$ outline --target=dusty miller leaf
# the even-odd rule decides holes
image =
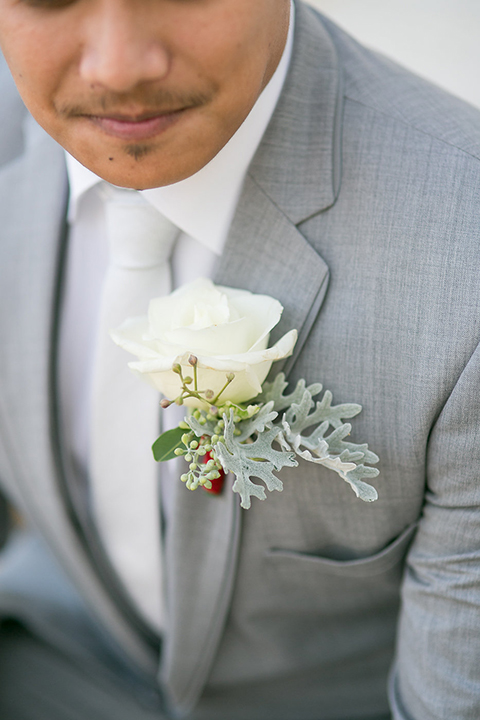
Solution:
[[[261,395],[257,396],[256,401],[260,403],[265,403],[273,401],[273,409],[278,413],[292,405],[292,403],[298,403],[302,400],[306,386],[305,380],[299,380],[293,392],[288,395],[284,395],[284,391],[288,385],[284,373],[279,373],[275,378],[273,382],[264,382]],[[313,396],[322,391],[322,386],[319,382],[309,387]]]
[[[357,444],[343,440],[350,432],[351,428],[350,424],[346,424],[347,432],[342,431],[342,428],[339,428],[339,432],[332,432],[329,438],[329,445],[330,451],[334,454],[349,456],[355,455],[356,457],[360,452],[363,457],[361,458],[363,462],[371,464],[376,464],[379,460],[378,456],[368,448],[368,444]]]
[[[234,435],[236,425],[233,420],[233,414],[231,410],[229,419],[224,414],[225,430],[224,428],[225,443],[216,443],[215,452],[225,470],[233,472],[236,477],[233,490],[241,496],[241,506],[247,510],[251,505],[251,496],[264,500],[266,496],[263,486],[253,483],[251,477],[262,479],[269,491],[282,490],[284,484],[272,473],[284,467],[293,467],[298,465],[293,452],[286,452],[282,450],[275,450],[272,445],[281,430],[279,426],[274,426],[267,430],[259,431],[255,440],[249,443],[241,442],[238,436]],[[252,420],[256,419],[262,421],[257,414]]]
[[[185,417],[185,421],[190,427],[198,438],[203,435],[207,435],[212,436],[214,433],[214,429],[216,425],[216,420],[210,421],[206,419],[206,414],[202,411],[202,415],[205,420],[205,424],[201,424],[193,415],[189,415]]]
[[[361,406],[353,403],[347,403],[336,406],[331,406],[332,395],[330,391],[325,391],[322,401],[314,403],[313,396],[319,392],[312,393],[312,389],[316,386],[303,387],[303,393],[301,398],[292,402],[285,415],[288,422],[293,432],[298,433],[309,427],[325,422],[335,428],[341,427],[344,418],[351,418],[358,414],[361,410]],[[303,381],[298,381],[297,387],[298,389]]]
[[[261,405],[259,412],[251,418],[238,422],[235,427],[241,432],[236,438],[237,442],[242,442],[249,438],[255,434],[263,433],[265,429],[270,429],[273,425],[274,420],[278,417],[278,413],[273,410],[273,402],[269,402],[262,406]]]
[[[332,406],[332,393],[326,390],[321,401],[314,402],[313,398],[322,391],[321,383],[315,383],[307,387],[304,379],[299,380],[293,392],[285,396],[284,391],[288,386],[283,373],[279,373],[273,381],[264,383],[261,395],[257,396],[256,401],[265,403],[273,400],[273,409],[279,413],[287,408],[291,411],[297,406],[306,412],[302,415],[303,426],[300,431],[312,425],[317,424],[326,420],[333,427],[340,427],[344,418],[352,418],[361,411],[361,406],[355,403],[348,403]],[[307,397],[305,391],[309,392],[309,401]],[[314,412],[310,412],[315,406]]]
[[[376,468],[366,467],[364,463],[378,463],[378,457],[368,449],[366,444],[359,445],[351,442],[345,442],[344,438],[351,432],[350,423],[342,423],[342,418],[355,416],[361,410],[361,406],[354,404],[347,404],[336,406],[331,405],[332,395],[327,390],[321,402],[314,403],[309,388],[304,388],[303,395],[299,401],[292,403],[283,416],[283,433],[280,442],[284,449],[291,447],[301,457],[307,461],[322,465],[333,470],[348,483],[359,498],[370,503],[378,498],[377,490],[362,479],[376,477],[379,473]],[[302,435],[302,431],[313,425],[317,425],[308,436]],[[331,425],[334,429],[329,435],[325,435]]]

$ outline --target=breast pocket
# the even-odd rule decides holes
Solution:
[[[265,573],[278,610],[284,610],[294,607],[296,612],[304,611],[341,613],[350,609],[358,611],[363,607],[379,607],[397,596],[403,569],[403,560],[417,528],[417,523],[412,523],[402,533],[379,552],[364,558],[345,561],[334,560],[314,555],[273,548],[265,553],[264,561]]]

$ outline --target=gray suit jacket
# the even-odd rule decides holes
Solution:
[[[159,678],[173,708],[195,720],[346,720],[388,717],[390,704],[395,720],[476,719],[480,716],[480,416],[479,290],[480,114],[361,47],[307,7],[298,4],[293,61],[280,102],[249,171],[216,281],[276,296],[286,309],[274,337],[295,326],[301,338],[287,369],[292,380],[322,381],[336,400],[363,404],[351,435],[380,454],[379,501],[364,505],[338,476],[315,465],[281,473],[285,489],[241,512],[237,496],[228,491],[218,498],[174,488],[174,508],[165,535],[168,573],[169,627],[162,647]],[[1,262],[0,267],[0,475],[11,496],[36,527],[102,627],[135,665],[154,676],[159,665],[158,649],[130,608],[96,544],[83,503],[84,492],[65,455],[56,400],[56,343],[64,250],[65,170],[62,150],[29,119],[6,76],[0,157]],[[53,602],[66,626],[81,628],[79,597],[59,579],[54,593],[38,589],[54,566],[21,584],[13,569],[4,575],[0,609],[21,611],[40,627]],[[397,648],[387,701],[387,678]]]

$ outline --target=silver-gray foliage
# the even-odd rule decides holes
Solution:
[[[265,429],[265,422],[260,413],[248,421],[250,429],[250,435],[256,434],[255,440],[246,441],[242,440],[243,434],[235,436],[236,425],[233,416],[233,411],[230,411],[230,418],[224,415],[225,429],[225,443],[217,443],[215,450],[217,455],[225,469],[234,473],[236,478],[232,489],[241,496],[241,506],[247,510],[251,504],[251,495],[263,500],[266,496],[263,486],[253,483],[251,478],[256,477],[263,480],[269,491],[282,490],[284,484],[272,472],[280,470],[284,467],[293,467],[298,465],[294,452],[274,449],[272,445],[281,431],[279,426],[274,425],[269,429]]]
[[[269,491],[282,490],[283,484],[274,473],[285,467],[294,467],[298,465],[295,455],[306,461],[322,465],[334,471],[351,486],[357,496],[368,503],[378,498],[376,489],[364,480],[378,476],[379,470],[369,466],[378,462],[378,456],[368,449],[368,444],[357,444],[346,440],[351,430],[351,425],[343,420],[354,418],[361,410],[361,406],[353,403],[332,405],[332,394],[327,390],[320,401],[313,398],[322,392],[322,385],[318,383],[307,386],[304,380],[300,380],[290,394],[284,394],[288,384],[283,373],[279,373],[273,382],[264,383],[262,394],[254,399],[259,411],[249,417],[240,417],[233,406],[224,412],[222,437],[214,445],[214,452],[224,469],[233,473],[236,478],[232,489],[240,495],[242,508],[250,508],[252,495],[262,500],[267,497],[263,486],[253,482],[252,477],[262,480]],[[218,431],[218,420],[211,420],[208,414],[201,410],[199,420],[192,416],[187,419],[188,424],[198,437],[204,435],[215,436]],[[279,449],[273,447],[274,442]]]
[[[377,499],[378,495],[374,487],[363,480],[375,477],[379,474],[378,468],[366,467],[365,463],[374,464],[379,460],[378,456],[368,449],[368,445],[345,441],[351,430],[351,424],[342,422],[346,418],[354,418],[361,410],[361,405],[349,403],[332,406],[332,394],[326,390],[321,401],[314,401],[313,397],[321,392],[322,386],[318,384],[306,387],[303,379],[299,381],[293,393],[286,397],[283,392],[287,386],[281,372],[273,383],[266,383],[262,396],[266,401],[273,402],[274,410],[287,408],[282,419],[283,432],[280,441],[285,450],[293,449],[304,460],[325,466],[335,471],[348,483],[359,498],[367,502],[371,502]],[[285,401],[292,399],[288,407]],[[302,434],[310,428],[310,434]],[[330,428],[334,429],[327,435]]]

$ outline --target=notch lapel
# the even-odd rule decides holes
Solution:
[[[224,251],[215,275],[215,282],[273,296],[285,306],[281,321],[271,334],[272,343],[293,327],[300,332],[294,353],[283,369],[288,372],[298,356],[325,297],[328,281],[328,267],[297,227],[305,219],[330,207],[335,201],[340,181],[340,144],[338,115],[341,111],[341,91],[336,56],[331,40],[315,14],[304,6],[297,5],[296,29],[292,62],[281,99],[249,171]],[[170,617],[161,674],[172,706],[181,714],[186,714],[196,702],[206,682],[220,642],[231,598],[241,534],[241,512],[237,495],[231,493],[231,483],[219,498],[199,492],[189,493],[178,483],[175,492],[175,506],[166,536]]]
[[[247,176],[241,200],[233,222],[227,245],[216,273],[215,280],[219,284],[247,289],[255,293],[270,295],[280,301],[284,308],[280,322],[271,332],[270,346],[284,334],[295,327],[299,333],[293,356],[287,360],[284,369],[288,372],[299,353],[324,299],[328,283],[328,267],[295,226],[279,209],[266,194],[253,177]],[[281,369],[280,362],[274,365],[275,373]],[[300,285],[297,278],[303,278]]]

